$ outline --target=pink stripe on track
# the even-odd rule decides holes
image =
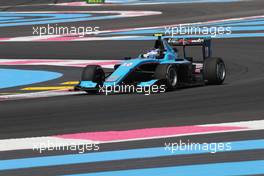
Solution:
[[[75,36],[70,36],[66,37],[68,36],[64,37],[63,36],[59,37],[54,37],[45,39],[37,40],[38,41],[72,41],[73,40],[82,38],[83,37]]]
[[[85,140],[104,141],[114,141],[129,140],[133,139],[152,138],[166,136],[171,136],[182,135],[200,133],[216,132],[220,131],[222,132],[226,131],[239,130],[246,129],[241,127],[221,126],[200,126],[196,125],[198,126],[193,126],[171,127],[154,128],[144,129],[140,129],[124,131],[117,131],[95,132],[89,132],[83,133],[69,134],[53,136],[56,137],[67,139],[81,139]]]
[[[31,59],[27,60],[17,60],[4,62],[0,62],[0,65],[22,65],[33,64],[40,63],[38,64],[45,63],[54,63],[62,61],[60,60],[32,60],[34,59],[30,60]]]
[[[87,65],[101,65],[99,66],[114,65],[119,63],[122,61],[113,61],[99,62],[96,61],[92,63],[88,63],[74,64],[69,64],[68,66],[83,67],[85,67]]]
[[[10,40],[12,38],[0,38],[0,41],[5,40]]]

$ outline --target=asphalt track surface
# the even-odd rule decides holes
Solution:
[[[147,96],[132,94],[113,95],[109,96],[87,95],[79,95],[10,101],[4,101],[0,103],[0,138],[2,139],[52,135],[92,131],[104,131],[176,126],[259,120],[264,120],[264,93],[263,89],[264,83],[264,38],[239,38],[237,39],[218,39],[213,41],[213,55],[223,57],[228,69],[228,74],[224,85],[189,88],[166,93]],[[262,15],[264,11],[264,2],[260,0],[249,2],[190,4],[130,6],[89,7],[35,6],[12,7],[12,11],[36,11],[40,9],[61,11],[74,10],[143,10],[162,11],[163,15],[125,19],[113,19],[114,25],[108,21],[77,22],[72,24],[100,25],[103,29],[115,29],[133,27],[139,27],[211,20],[245,16]],[[25,43],[21,42],[1,43],[0,48],[0,58],[11,59],[23,58],[46,59],[121,59],[126,56],[134,56],[143,50],[141,48],[149,48],[153,43],[149,41],[97,41],[95,42],[31,42]],[[178,157],[165,157],[151,159],[131,160],[85,164],[81,164],[25,169],[24,175],[53,175],[129,169],[160,167],[201,163],[243,161],[250,160],[264,160],[263,149],[243,152],[221,153],[213,155],[206,154]],[[230,141],[242,140],[263,139],[263,130],[249,132],[224,133],[211,135],[205,135],[201,138],[196,136],[189,136],[188,139],[201,142]],[[106,150],[114,150],[145,147],[162,146],[165,139],[111,144],[103,144],[102,148]],[[9,27],[0,29],[0,37],[28,36],[32,31],[32,26],[22,26],[20,27]],[[81,68],[61,68],[45,66],[39,66],[32,69],[43,69],[64,72],[67,76],[58,81],[78,79]],[[29,150],[1,152],[1,159],[19,158],[38,155]],[[21,170],[0,172],[0,175],[23,175]],[[13,88],[2,91],[16,91]],[[175,140],[180,138],[171,138],[165,140]],[[7,1],[5,5],[13,5]],[[15,68],[29,68],[20,66]],[[46,155],[53,155],[53,152]]]

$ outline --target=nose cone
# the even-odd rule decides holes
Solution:
[[[115,83],[115,84],[119,84],[131,71],[132,70],[133,70],[138,63],[138,60],[137,62],[135,58],[134,60],[129,60],[122,63],[110,76],[106,79],[105,84],[112,85]]]

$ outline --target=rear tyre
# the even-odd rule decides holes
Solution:
[[[154,77],[157,79],[161,80],[164,84],[165,82],[166,90],[168,91],[176,89],[178,86],[178,78],[177,71],[175,65],[169,64],[160,64],[162,65],[158,65],[155,71]]]
[[[104,81],[105,81],[105,74],[101,66],[97,65],[90,65],[86,66],[83,70],[81,78],[81,81],[92,81],[98,84],[97,85],[97,86],[95,90],[86,90],[86,92],[91,93],[98,93],[99,89],[99,85],[102,86]]]
[[[207,81],[207,84],[212,85],[219,85],[223,83],[225,79],[226,75],[226,68],[224,62],[221,58],[207,58],[204,62],[204,80]]]

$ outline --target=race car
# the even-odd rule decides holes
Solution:
[[[80,82],[75,88],[77,90],[82,90],[91,93],[99,93],[108,89],[115,90],[114,87],[127,85],[135,87],[150,87],[155,85],[163,86],[164,90],[169,91],[188,86],[211,85],[219,85],[224,82],[226,75],[226,69],[224,61],[218,57],[212,57],[211,38],[186,38],[178,39],[159,35],[155,35],[158,37],[153,48],[149,52],[141,54],[136,58],[129,58],[125,60],[120,64],[115,65],[114,69],[110,74],[106,75],[103,68],[98,65],[87,65],[83,70]],[[194,58],[187,56],[187,47],[198,46],[202,49],[202,55],[200,61],[194,61]],[[183,56],[179,57],[179,48],[182,48]]]

